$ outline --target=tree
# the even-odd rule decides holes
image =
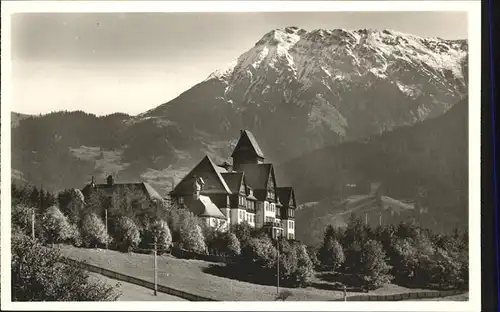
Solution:
[[[179,222],[181,223],[179,231],[180,235],[180,239],[179,243],[180,247],[186,250],[202,253],[206,253],[206,245],[202,230],[200,226],[196,217],[190,213],[188,214],[184,214]]]
[[[117,226],[115,230],[116,235],[115,237],[115,242],[119,250],[124,251],[130,251],[138,246],[140,239],[140,233],[139,229],[135,223],[128,217],[123,216],[118,219]]]
[[[386,256],[384,251],[380,242],[373,240],[368,240],[361,251],[360,262],[361,260],[360,267],[361,269],[359,273],[364,276],[363,277],[367,287],[371,289],[377,288],[381,286],[386,283],[390,282],[391,278],[389,274],[390,266],[386,262]]]
[[[172,243],[172,236],[169,228],[167,222],[163,221],[164,220],[159,220],[154,223],[152,229],[153,235],[157,240],[157,244],[161,247],[158,247],[164,249],[168,249],[171,247]]]
[[[46,210],[42,217],[41,224],[42,230],[42,234],[44,238],[47,242],[52,244],[57,243],[65,242],[71,239],[74,234],[74,230],[67,218],[56,206],[52,206]]]
[[[157,216],[153,216],[150,210],[150,202],[147,198],[144,193],[140,191],[137,188],[130,186],[119,188],[112,194],[111,201],[107,206],[109,206],[108,214],[115,218],[126,217],[130,218],[136,225],[145,229],[150,222],[150,220]]]
[[[345,262],[345,268],[346,272],[357,273],[361,269],[357,266],[362,262],[359,258],[361,255],[361,251],[369,238],[369,232],[366,225],[361,221],[361,219],[353,215],[351,215],[346,229],[344,238],[342,244],[344,248],[346,261]]]
[[[270,277],[275,276],[275,272],[277,252],[271,241],[267,236],[263,238],[251,238],[246,245],[242,247],[241,255],[240,256],[235,264],[237,267],[236,269],[238,273],[249,275],[249,274],[261,279],[267,279]]]
[[[95,213],[97,215],[102,216],[104,213],[104,209],[109,207],[109,203],[107,198],[101,189],[91,189],[87,195],[86,193],[87,199],[86,203],[85,201],[86,210],[87,214],[89,212]]]
[[[327,238],[326,243],[325,241],[319,252],[319,258],[322,264],[327,268],[334,270],[336,270],[341,267],[345,260],[344,252],[342,246],[338,241],[331,238]]]
[[[21,203],[19,203],[12,206],[11,218],[12,220],[12,229],[16,228],[26,234],[31,234],[31,229],[32,215],[34,208],[29,207]]]
[[[227,240],[227,252],[228,252],[230,256],[239,256],[241,253],[241,246],[239,241],[237,237],[234,233],[228,233],[226,234]]]
[[[297,283],[295,274],[297,270],[298,264],[298,257],[297,250],[296,246],[290,243],[283,237],[278,240],[277,248],[279,248],[279,267],[280,279],[283,283],[288,285]],[[276,268],[276,263],[273,267]]]
[[[76,189],[66,189],[58,194],[57,200],[60,208],[63,213],[68,217],[71,223],[75,224],[79,224],[84,213],[87,212],[85,208],[85,200],[84,196],[80,190]]]
[[[309,247],[308,245],[307,250],[308,254],[313,264],[313,267],[317,268],[319,267],[321,263],[318,258],[318,252],[316,248],[314,247]]]
[[[92,213],[86,216],[85,216],[82,222],[81,232],[82,244],[87,247],[93,247],[102,246],[111,241],[110,237],[106,232],[105,223],[94,213]]]
[[[245,221],[243,222],[232,226],[231,231],[235,234],[239,241],[242,247],[244,247],[249,241],[252,237],[253,231],[252,227],[250,226],[248,222]]]
[[[295,284],[301,287],[305,287],[311,284],[314,277],[314,269],[313,264],[309,256],[305,245],[300,244],[296,244],[295,246],[297,257],[297,267],[294,273],[294,280]]]
[[[13,301],[115,301],[121,294],[115,290],[115,287],[109,286],[102,282],[92,281],[89,277],[88,273],[79,266],[63,264],[61,255],[57,249],[47,248],[33,241],[28,237],[18,232],[12,236],[11,288]]]

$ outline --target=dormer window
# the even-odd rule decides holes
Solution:
[[[246,206],[247,204],[247,202],[246,197],[242,196],[239,196],[239,205],[242,206]]]

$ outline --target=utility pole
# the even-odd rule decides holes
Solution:
[[[154,242],[154,296],[157,296],[157,250],[156,237],[155,235]]]
[[[279,262],[280,254],[279,245],[279,241],[280,237],[278,233],[277,242],[277,296],[279,296],[279,282],[280,278],[279,267]]]
[[[108,219],[107,208],[105,208],[105,221],[106,237],[106,241],[105,246],[106,244],[106,249],[108,249],[108,239],[109,235],[108,230]]]
[[[35,208],[32,208],[32,221],[31,219],[32,223],[32,239],[35,240]]]

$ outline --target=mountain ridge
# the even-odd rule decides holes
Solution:
[[[98,117],[83,113],[58,113],[23,119],[13,129],[13,167],[27,177],[54,188],[80,187],[90,179],[91,175],[101,178],[108,174],[115,174],[117,179],[148,181],[163,193],[206,153],[218,163],[227,159],[241,129],[247,129],[253,132],[264,151],[267,161],[281,163],[322,147],[359,139],[406,125],[413,125],[433,116],[441,115],[467,94],[467,42],[404,35],[391,31],[347,30],[302,32],[299,28],[289,27],[267,33],[227,68],[212,73],[205,79],[169,102],[135,116],[118,114],[110,117]],[[435,60],[446,60],[440,68]],[[70,170],[76,166],[83,169]]]

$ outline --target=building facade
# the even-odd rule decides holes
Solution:
[[[246,222],[251,226],[258,229],[263,228],[273,238],[285,236],[289,239],[295,239],[295,210],[296,206],[295,195],[292,187],[278,187],[273,165],[264,162],[265,157],[252,133],[246,130],[241,130],[239,140],[231,156],[233,161],[232,165],[226,163],[217,165],[206,155],[174,188],[170,195],[178,204],[188,209],[201,218],[220,221],[206,221],[210,224],[227,230],[233,225]]]

